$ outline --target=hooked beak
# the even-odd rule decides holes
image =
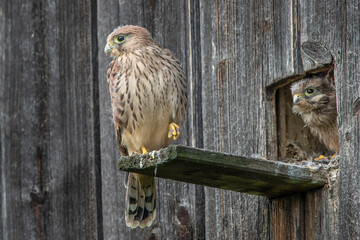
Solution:
[[[112,46],[108,44],[106,44],[104,51],[106,54],[110,53],[114,47],[115,46]]]
[[[298,93],[294,95],[293,100],[293,104],[295,104],[295,105],[300,103],[304,98],[304,94],[302,93]]]

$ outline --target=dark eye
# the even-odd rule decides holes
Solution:
[[[125,36],[123,35],[119,35],[114,38],[115,43],[118,43],[119,44],[125,41]]]
[[[314,94],[315,91],[314,88],[307,88],[305,91],[305,95],[309,96]]]

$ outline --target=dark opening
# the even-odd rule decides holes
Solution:
[[[291,83],[302,79],[298,79],[292,81],[285,85],[277,89],[275,94],[276,104],[277,143],[278,147],[278,158],[284,160],[288,159],[305,160],[311,160],[312,158],[328,152],[325,146],[315,137],[311,133],[309,127],[306,126],[300,116],[295,115],[292,111],[292,97],[290,89]],[[310,75],[327,75],[333,71],[328,69],[314,74],[308,74],[306,77]]]
[[[309,127],[307,127],[303,121],[300,116],[295,115],[292,111],[292,97],[290,89],[290,83],[276,90],[276,108],[277,130],[278,152],[279,159],[291,159],[304,160],[309,159],[314,156],[326,152],[325,146],[318,141],[318,139],[311,134]]]

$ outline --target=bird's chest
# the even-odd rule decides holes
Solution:
[[[139,61],[124,59],[117,59],[111,68],[108,78],[110,76],[109,85],[111,98],[114,113],[125,126],[127,122],[133,123],[133,129],[146,122],[153,124],[165,117],[166,118],[170,113],[168,95],[168,83],[166,80],[166,72],[162,74],[162,69],[156,69],[154,65],[144,63],[143,61]]]
[[[302,115],[304,121],[306,125],[308,125],[311,129],[311,127],[316,128],[321,128],[328,127],[332,124],[329,121],[329,116],[313,111]]]
[[[116,93],[117,95],[126,94],[129,98],[134,97],[143,97],[148,100],[153,99],[157,101],[162,98],[167,94],[169,74],[168,68],[165,66],[158,66],[158,64],[152,62],[146,63],[145,61],[132,58],[124,59],[119,58],[115,63],[111,71],[111,80],[109,83],[111,93]]]

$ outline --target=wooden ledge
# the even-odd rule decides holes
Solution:
[[[134,172],[164,178],[229,190],[273,198],[300,192],[304,192],[324,186],[327,183],[324,171],[318,170],[313,170],[307,167],[256,158],[246,157],[211,151],[183,146],[177,145],[172,145],[167,148],[145,154],[129,156],[120,158],[119,169],[123,171]]]

